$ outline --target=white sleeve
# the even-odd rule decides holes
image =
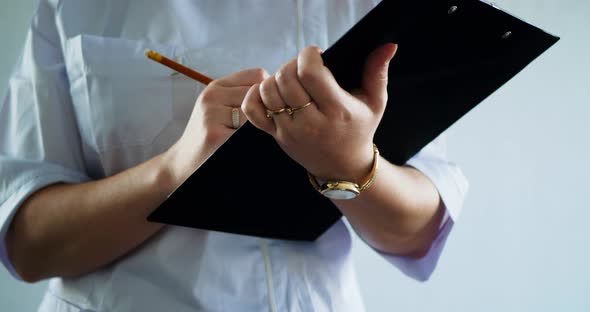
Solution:
[[[406,257],[393,255],[381,252],[373,248],[372,249],[379,253],[382,257],[395,266],[408,276],[419,281],[425,281],[429,279],[434,271],[443,250],[443,248],[459,215],[463,205],[463,202],[469,187],[467,179],[456,165],[446,159],[446,134],[443,133],[425,147],[408,161],[406,165],[416,168],[428,177],[437,189],[444,205],[445,209],[445,214],[439,228],[439,232],[426,255],[419,259],[414,259]]]
[[[17,209],[32,193],[47,185],[58,182],[75,183],[89,180],[86,174],[81,149],[81,141],[71,100],[59,36],[57,30],[53,7],[45,0],[41,0],[28,32],[22,53],[10,77],[7,92],[0,104],[0,260],[16,279],[21,279],[16,273],[7,256],[5,236]]]

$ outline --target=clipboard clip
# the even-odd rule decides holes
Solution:
[[[496,4],[496,3],[485,0],[480,0],[480,1],[485,3],[495,8],[499,9],[499,8]]]
[[[459,9],[460,8],[456,5],[452,5],[448,10],[447,13],[450,15],[452,15],[456,13]],[[512,35],[512,31],[508,30],[501,35],[501,39],[506,40],[504,39],[509,39]],[[491,6],[496,9],[501,10],[495,3],[486,1],[487,0],[479,0],[482,2]]]

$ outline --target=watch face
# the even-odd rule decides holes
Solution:
[[[332,199],[343,200],[355,198],[355,197],[359,194],[351,190],[341,189],[328,189],[323,192],[323,195],[327,197]]]
[[[344,181],[330,181],[323,184],[320,189],[320,192],[325,196],[332,199],[345,200],[354,198],[360,193],[358,185],[352,182]]]

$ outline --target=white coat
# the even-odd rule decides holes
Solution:
[[[109,176],[144,161],[165,150],[181,136],[202,85],[182,75],[171,75],[171,70],[146,58],[143,50],[153,49],[215,78],[246,68],[261,67],[272,73],[309,44],[326,49],[377,3],[369,0],[273,0],[239,1],[207,0],[198,1],[66,0],[41,0],[28,34],[22,55],[10,79],[7,93],[0,105],[0,254],[3,264],[18,278],[6,256],[5,234],[16,210],[29,195],[42,187],[59,181],[76,183]],[[308,243],[266,239],[179,227],[169,226],[128,255],[99,270],[74,279],[53,278],[40,307],[40,311],[257,311],[364,311],[351,256],[351,228],[344,217],[316,242]],[[459,168],[446,159],[444,133],[408,162],[430,178],[439,191],[447,212],[438,237],[426,257],[416,260],[380,253],[383,257],[412,278],[424,281],[432,274],[446,239],[457,217],[467,190],[467,182]]]

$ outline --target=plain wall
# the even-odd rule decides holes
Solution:
[[[460,166],[470,181],[470,190],[462,213],[442,255],[438,268],[430,281],[421,283],[408,279],[357,240],[355,255],[359,279],[368,311],[590,311],[590,226],[590,207],[588,200],[590,146],[588,137],[590,114],[590,2],[586,0],[504,0],[495,2],[503,9],[561,38],[557,44],[449,129],[449,157]],[[32,0],[9,1],[0,0],[0,43],[0,92],[5,92],[9,73],[20,52],[36,2]],[[46,285],[45,281],[32,285],[16,282],[4,269],[0,269],[0,311],[35,311]]]

